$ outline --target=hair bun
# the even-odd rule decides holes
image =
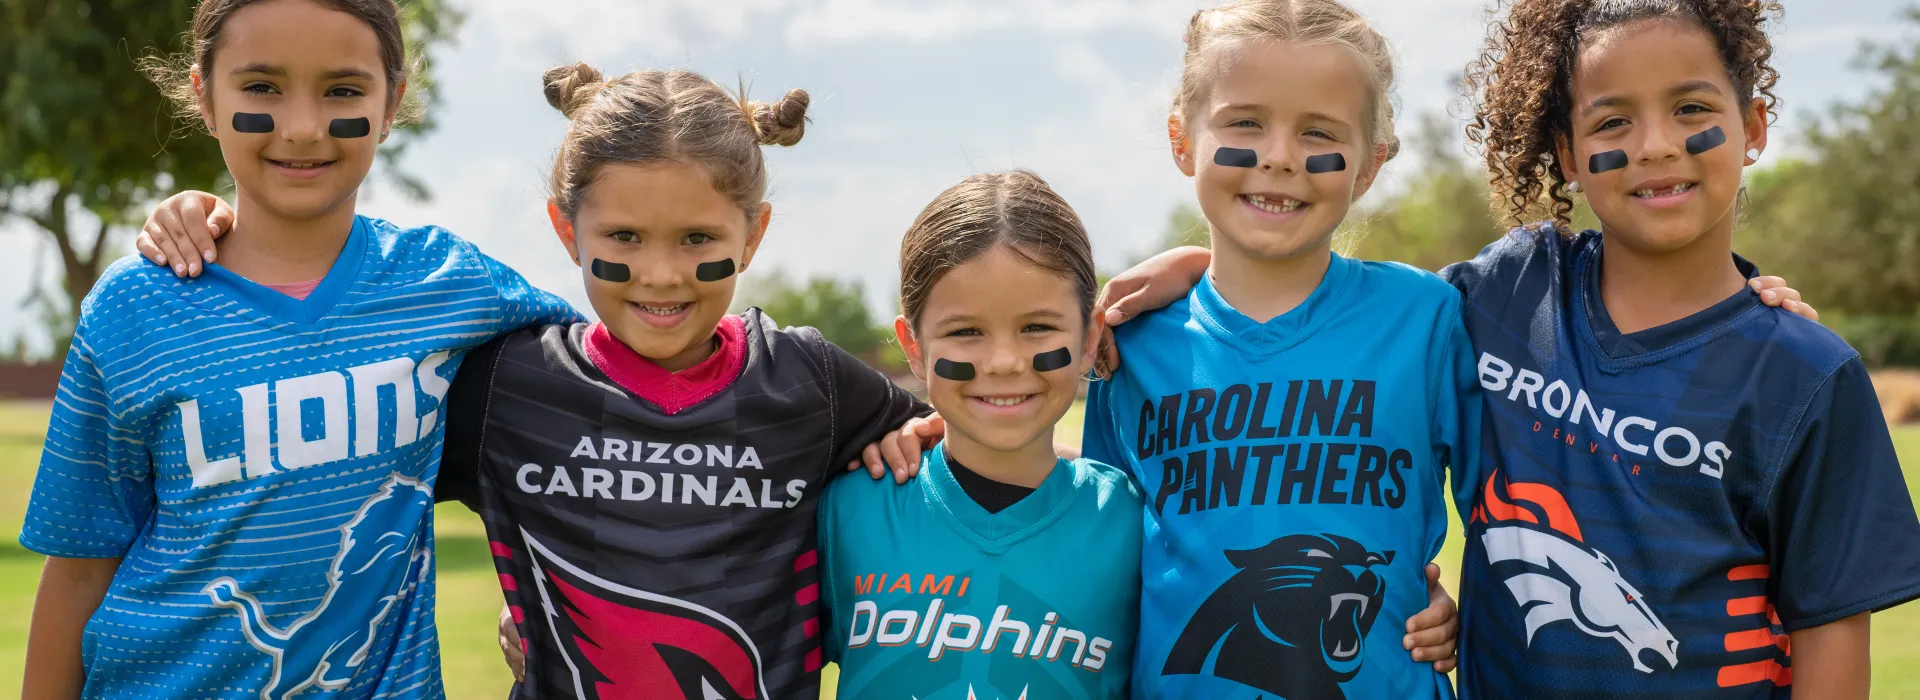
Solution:
[[[804,134],[807,110],[810,104],[810,95],[802,89],[793,89],[775,103],[752,103],[752,112],[755,131],[762,145],[792,146],[798,143]]]
[[[571,119],[598,94],[604,83],[603,75],[596,69],[584,63],[576,63],[547,69],[542,76],[545,96],[550,105]]]

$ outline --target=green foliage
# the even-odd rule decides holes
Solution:
[[[1149,257],[1153,254],[1178,247],[1189,246],[1210,247],[1210,228],[1201,211],[1195,205],[1184,203],[1175,207],[1169,214],[1158,248],[1142,258]]]
[[[865,301],[863,286],[859,281],[816,276],[802,283],[795,283],[777,269],[755,282],[747,303],[759,307],[776,322],[785,326],[810,326],[818,329],[825,338],[849,353],[871,362],[891,364],[888,358],[897,358],[900,354],[883,347],[892,343],[893,334],[890,324],[884,326],[875,324]]]

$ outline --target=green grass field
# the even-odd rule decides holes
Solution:
[[[438,511],[439,624],[449,698],[502,698],[511,681],[497,650],[494,630],[502,599],[479,521],[461,506],[454,505]],[[0,608],[17,612],[0,618],[0,696],[20,686],[28,622],[42,557],[19,547],[16,541],[36,469],[47,420],[47,403],[0,403]],[[1874,699],[1920,698],[1920,603],[1874,616]],[[1894,432],[1903,465],[1907,465],[1909,490],[1920,494],[1920,427],[1904,427]],[[1457,519],[1440,560],[1450,580],[1456,575],[1462,546]],[[1077,442],[1081,417],[1078,405],[1064,419],[1059,437],[1068,443]]]

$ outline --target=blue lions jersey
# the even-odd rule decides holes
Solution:
[[[1516,230],[1443,274],[1465,294],[1479,384],[1486,390],[1487,461],[1476,493],[1457,497],[1468,527],[1463,573],[1460,693],[1465,698],[1559,698],[1675,697],[1738,700],[1789,697],[1792,677],[1788,633],[1897,604],[1920,595],[1920,528],[1867,374],[1854,350],[1816,323],[1765,305],[1748,289],[1680,321],[1633,333],[1618,331],[1599,298],[1602,235],[1591,231],[1568,237],[1544,227]]]
[[[465,350],[520,325],[576,318],[570,307],[442,229],[409,230],[360,216],[329,274],[304,301],[280,294],[212,264],[198,280],[179,280],[168,270],[133,257],[113,264],[87,297],[65,366],[20,541],[34,551],[57,557],[122,559],[102,604],[85,626],[82,651],[88,698],[430,698],[443,696],[433,617],[432,492],[441,450],[443,399]]]
[[[820,514],[829,656],[841,665],[839,697],[938,700],[1099,699],[1125,696],[1137,624],[1141,494],[1127,476],[1113,467],[1085,460],[1061,461],[1035,491],[998,513],[990,513],[961,489],[940,449],[928,452],[919,478],[903,486],[862,477],[839,478],[828,490]]]
[[[1146,495],[1140,644],[1134,671],[1133,697],[1316,700],[1328,698],[1451,698],[1451,684],[1400,646],[1406,621],[1428,604],[1423,566],[1438,553],[1445,531],[1445,467],[1460,471],[1476,464],[1479,400],[1460,312],[1460,295],[1435,276],[1397,263],[1354,261],[1335,255],[1317,289],[1298,308],[1261,324],[1232,309],[1207,278],[1184,299],[1114,330],[1126,363],[1112,380],[1094,384],[1087,409],[1085,455],[1133,470]]]

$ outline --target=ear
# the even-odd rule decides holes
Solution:
[[[1167,127],[1172,156],[1177,166],[1184,175],[1191,177],[1195,175],[1195,165],[1192,153],[1191,143],[1182,119],[1178,114],[1168,116]]]
[[[197,65],[190,69],[189,76],[191,88],[196,98],[196,102],[203,121],[203,126],[211,133],[217,133],[214,113],[208,93],[208,87],[203,80],[201,72]]]
[[[576,244],[576,238],[570,221],[564,217],[558,208],[556,202],[549,200],[547,204],[547,211],[556,234],[576,266],[581,264],[579,253]]]
[[[1104,314],[1097,314],[1085,324],[1086,330],[1086,337],[1080,352],[1077,356],[1076,371],[1083,376],[1093,367],[1093,363],[1097,355],[1099,342],[1106,325],[1103,318]]]
[[[408,85],[408,81],[403,79],[393,88],[393,94],[385,113],[379,138],[382,143],[386,140],[392,128],[399,109],[403,103]]]
[[[1568,183],[1574,182],[1581,173],[1580,165],[1573,153],[1569,141],[1565,135],[1555,136],[1555,162],[1559,165],[1562,176]]]
[[[1743,153],[1747,152],[1764,153],[1768,140],[1767,104],[1765,98],[1755,97],[1751,102],[1747,111],[1743,118],[1743,129],[1746,141]],[[1755,164],[1756,158],[1747,158],[1744,163],[1750,166]]]
[[[749,227],[746,244],[739,265],[739,272],[745,272],[752,260],[770,224],[771,215],[773,208],[771,202],[762,202],[759,206],[758,213],[749,218]]]
[[[1385,143],[1377,143],[1374,148],[1369,167],[1363,170],[1357,177],[1352,200],[1357,201],[1367,193],[1381,171],[1390,156],[1390,145]]]
[[[894,327],[896,337],[908,361],[910,369],[915,376],[924,382],[926,378],[925,369],[921,353],[909,323],[904,316],[896,316]]]

